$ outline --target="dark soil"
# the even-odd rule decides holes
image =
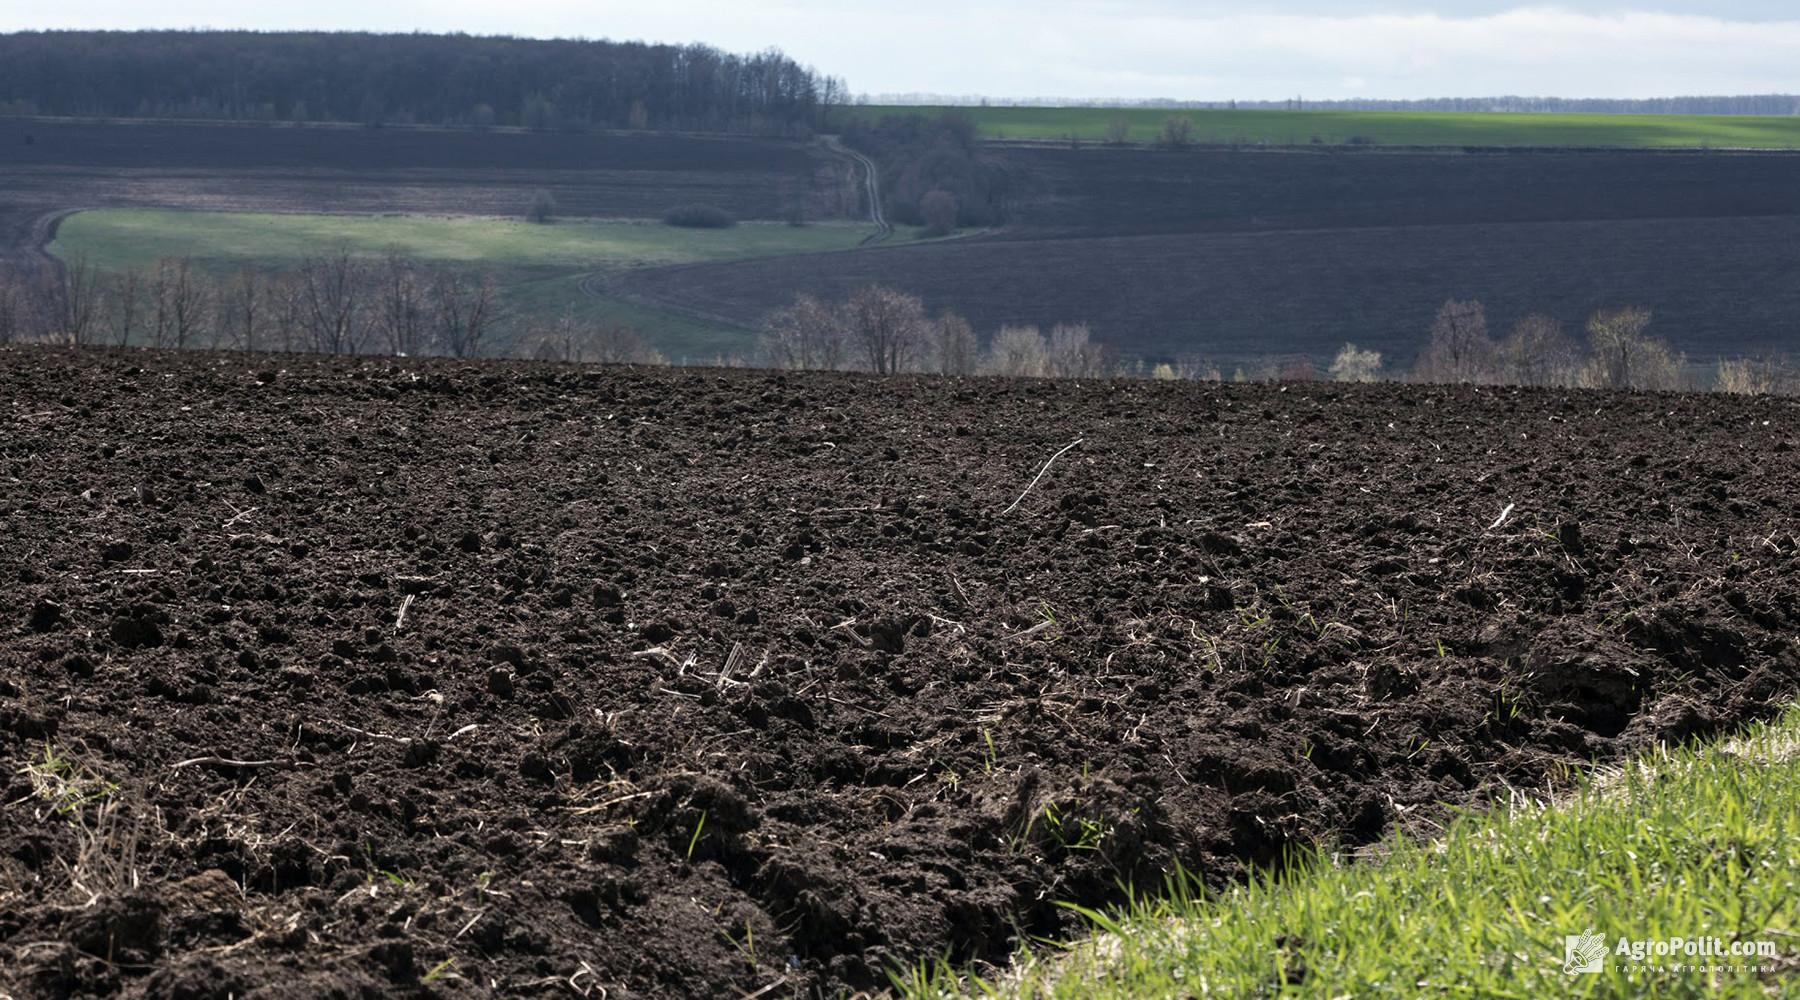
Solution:
[[[1800,409],[1785,400],[1452,388],[1028,382],[24,350],[0,355],[0,991],[20,996],[602,996],[832,996],[882,985],[887,967],[929,956],[1002,960],[1023,937],[1078,930],[1058,901],[1109,904],[1123,881],[1154,888],[1179,863],[1217,886],[1312,840],[1355,845],[1586,762],[1715,732],[1774,710],[1800,682],[1800,541],[1793,533]],[[1081,438],[1012,509],[1049,455]]]
[[[1019,196],[1008,208],[1022,236],[1218,232],[1594,220],[1710,218],[1800,214],[1800,156],[1789,152],[1719,153],[1661,151],[1414,151],[1206,150],[1183,152],[1094,148],[1012,147],[989,154],[1008,168]]]

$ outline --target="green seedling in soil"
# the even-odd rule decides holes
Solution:
[[[1021,840],[1028,842],[1035,823],[1041,818],[1044,830],[1055,844],[1066,852],[1099,850],[1104,841],[1106,831],[1104,826],[1099,820],[1085,816],[1068,817],[1052,802],[1047,804],[1028,822]]]
[[[703,832],[707,817],[707,812],[702,812],[696,825],[686,851],[686,860],[691,862],[695,851]]]
[[[721,933],[753,970],[758,968],[759,964],[756,953],[753,927],[750,921],[746,918],[743,929],[743,936],[741,940],[734,937],[727,931]]]
[[[378,875],[394,886],[401,889],[410,889],[415,883],[411,880],[398,873],[377,868],[372,875]]]
[[[990,729],[984,727],[982,733],[986,745],[984,763],[985,773],[991,776],[995,769],[997,755],[994,741]]]
[[[449,957],[438,963],[421,978],[421,982],[430,983],[448,975],[455,975],[451,970],[456,961],[456,957]]]
[[[1441,659],[1447,657],[1447,650],[1441,638],[1435,640],[1435,645],[1437,657]]]
[[[104,801],[119,792],[119,786],[100,777],[87,768],[59,752],[46,741],[41,758],[20,768],[19,773],[27,777],[36,796],[47,802],[52,813],[78,824],[87,807]]]

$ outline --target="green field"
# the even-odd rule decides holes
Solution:
[[[1372,859],[1356,860],[1322,850],[1301,860],[1292,871],[1216,895],[1177,882],[1172,892],[1117,914],[1090,913],[1095,939],[1023,960],[1014,969],[979,980],[929,963],[900,978],[907,1000],[968,996],[1133,1000],[1178,996],[1265,997],[1794,997],[1800,979],[1800,858],[1791,847],[1800,837],[1800,709],[1778,722],[1702,750],[1665,750],[1583,783],[1571,796],[1550,806],[1523,800],[1485,815],[1464,815],[1432,841],[1392,839]],[[1672,937],[1770,943],[1773,957],[1648,957],[1641,963],[1615,954],[1621,939],[1667,942]],[[1607,953],[1599,971],[1566,973],[1565,935],[1599,934]]]
[[[77,213],[63,222],[50,251],[66,261],[83,258],[105,273],[152,266],[165,257],[188,257],[205,272],[222,275],[247,266],[271,270],[290,268],[306,257],[333,253],[340,249],[372,257],[394,252],[421,261],[477,269],[493,275],[501,286],[510,329],[561,316],[567,309],[588,322],[632,325],[672,361],[747,355],[749,347],[745,331],[582,292],[583,277],[641,267],[850,249],[875,230],[867,223],[829,222],[797,227],[779,223],[742,223],[727,229],[684,229],[646,222],[567,220],[548,225],[479,217],[357,216],[225,213],[138,209],[103,209]]]
[[[908,107],[896,106],[859,106],[846,110],[867,120],[891,114],[960,111],[972,116],[985,139],[1005,139],[1105,141],[1110,123],[1121,119],[1129,123],[1131,142],[1154,142],[1166,118],[1177,114],[1193,120],[1195,143],[1292,145],[1364,143],[1395,146],[1497,146],[1661,148],[1800,148],[1800,116],[1716,116],[1246,110],[1180,110],[1156,108]]]

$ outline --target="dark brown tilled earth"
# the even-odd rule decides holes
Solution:
[[[999,960],[1023,937],[1076,930],[1059,901],[1106,904],[1124,881],[1154,888],[1178,862],[1216,885],[1307,840],[1357,844],[1588,761],[1706,733],[1771,711],[1797,684],[1796,406],[1785,400],[1459,388],[1023,382],[13,350],[0,358],[0,991],[22,996],[740,995],[829,996],[880,986],[890,965],[930,956]],[[1080,438],[1015,509],[1005,512],[1053,452]]]

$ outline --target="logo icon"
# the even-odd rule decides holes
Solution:
[[[1562,971],[1569,976],[1601,972],[1608,952],[1603,936],[1589,927],[1584,934],[1565,935],[1565,960]]]

